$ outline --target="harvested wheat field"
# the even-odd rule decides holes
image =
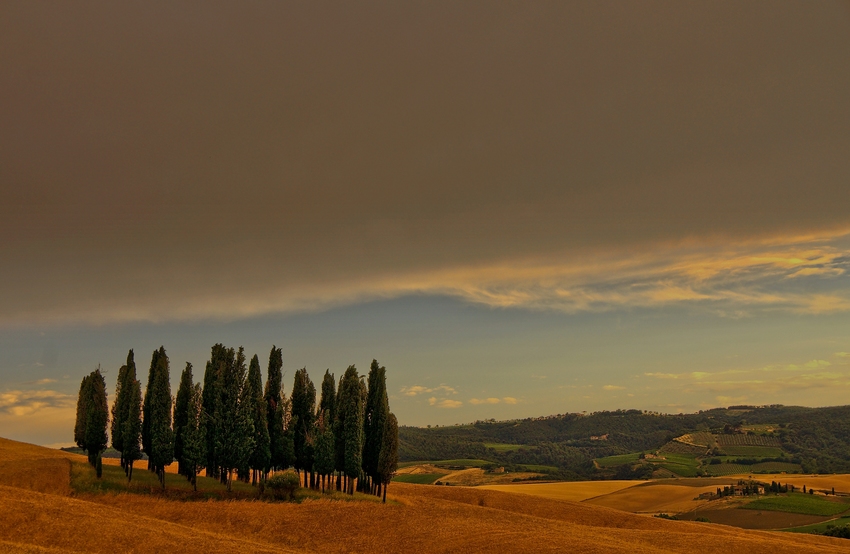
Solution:
[[[251,501],[177,501],[151,494],[69,494],[59,487],[53,495],[5,481],[0,488],[0,549],[15,552],[114,552],[118,551],[243,552],[490,552],[495,549],[510,552],[691,552],[697,547],[704,552],[837,552],[847,549],[843,539],[742,530],[718,525],[660,520],[593,505],[465,487],[445,487],[392,484],[387,505],[366,501],[306,500],[300,504]],[[21,465],[14,475],[25,475],[31,461],[61,458],[67,455],[10,441],[0,441],[0,461]],[[53,483],[71,479],[60,465],[39,467],[28,482],[44,479]]]
[[[613,493],[617,491],[645,483],[645,481],[635,480],[588,481],[529,484],[489,485],[478,488],[506,492],[528,494],[552,499],[573,501],[577,502]]]

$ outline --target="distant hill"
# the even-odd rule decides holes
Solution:
[[[752,472],[850,473],[850,406],[819,408],[774,405],[770,406],[737,406],[708,410],[690,414],[661,414],[636,410],[603,411],[590,414],[565,414],[511,421],[480,421],[472,424],[427,428],[401,427],[399,453],[402,461],[440,460],[465,458],[480,459],[518,470],[527,465],[558,467],[548,476],[563,479],[635,478],[710,475]]]

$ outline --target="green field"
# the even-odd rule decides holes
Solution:
[[[830,516],[842,513],[850,509],[850,504],[840,501],[831,501],[815,495],[799,493],[789,493],[785,495],[767,496],[746,504],[743,508],[748,509],[770,511],[775,511],[822,516]]]
[[[499,443],[484,443],[485,447],[499,452],[514,451],[523,449],[528,447],[524,445],[511,444]]]
[[[823,532],[832,527],[839,527],[845,525],[850,524],[850,515],[846,515],[839,518],[826,521],[810,525],[785,529],[782,531],[801,533]]]
[[[781,448],[774,447],[754,446],[730,446],[723,448],[723,450],[727,456],[753,458],[761,458],[765,457],[770,458],[775,458],[783,456],[784,452]]]
[[[441,460],[419,461],[405,462],[397,464],[399,468],[428,464],[438,466],[476,467],[480,467],[486,465],[495,463],[490,461],[478,459],[452,459],[448,460]]]
[[[685,454],[664,453],[665,460],[647,460],[655,465],[668,470],[682,477],[697,477],[697,470],[699,466],[699,462],[694,456]]]
[[[614,467],[639,461],[640,453],[630,453],[628,454],[616,455],[595,459],[596,463],[601,467]]]
[[[790,473],[802,473],[802,466],[798,464],[778,462],[763,462],[751,466],[753,472],[766,473],[779,473],[783,472]]]
[[[433,473],[427,474],[408,474],[398,475],[393,478],[393,481],[398,482],[418,484],[432,484],[441,477],[443,477],[443,474]]]
[[[557,472],[558,468],[555,466],[540,465],[532,464],[519,464],[525,471],[534,472]]]

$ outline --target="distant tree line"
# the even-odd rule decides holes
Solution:
[[[153,352],[144,397],[136,373],[133,349],[128,352],[127,362],[119,370],[111,416],[112,447],[121,454],[121,466],[131,482],[134,463],[146,453],[149,467],[165,488],[165,467],[177,460],[179,472],[197,488],[197,475],[204,469],[207,476],[219,479],[230,491],[234,478],[259,486],[262,492],[270,472],[294,468],[303,486],[324,491],[334,489],[352,494],[356,491],[386,497],[386,489],[398,465],[398,422],[389,408],[386,384],[386,369],[373,359],[368,376],[360,376],[354,364],[348,367],[338,385],[329,370],[324,373],[318,405],[316,388],[304,367],[296,371],[291,397],[287,399],[282,387],[282,350],[273,346],[269,358],[266,383],[263,387],[259,358],[255,354],[247,365],[243,347],[236,349],[217,344],[212,347],[201,384],[194,382],[192,363],[186,363],[175,398],[171,396],[169,359],[163,347]],[[74,437],[100,475],[101,454],[107,445],[107,427],[110,419],[104,380],[99,368],[83,379],[80,389]]]

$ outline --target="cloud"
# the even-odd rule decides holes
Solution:
[[[18,417],[28,416],[49,408],[68,408],[75,405],[76,399],[73,395],[66,394],[51,390],[30,390],[26,391],[14,390],[0,393],[0,413]]]
[[[428,398],[429,406],[435,406],[439,408],[457,408],[462,406],[463,402],[455,400],[449,399],[443,399],[439,400],[435,397]]]
[[[44,379],[40,379],[35,382],[36,385],[43,385],[52,383],[56,382],[56,379],[48,378],[42,378]]]
[[[605,385],[601,388],[603,388],[603,390],[610,391],[623,390],[626,388],[622,386],[610,385]]]
[[[835,357],[846,358],[850,358],[850,352],[836,352],[834,355]]]
[[[429,388],[423,386],[415,385],[407,387],[401,387],[400,392],[406,396],[415,396],[419,394],[441,392],[448,394],[457,394],[457,390],[452,387],[443,384],[437,387]]]
[[[485,399],[471,398],[468,403],[475,405],[490,404],[497,404],[501,403],[514,405],[518,403],[517,399],[513,397],[505,397],[499,398],[495,397],[483,398]]]

